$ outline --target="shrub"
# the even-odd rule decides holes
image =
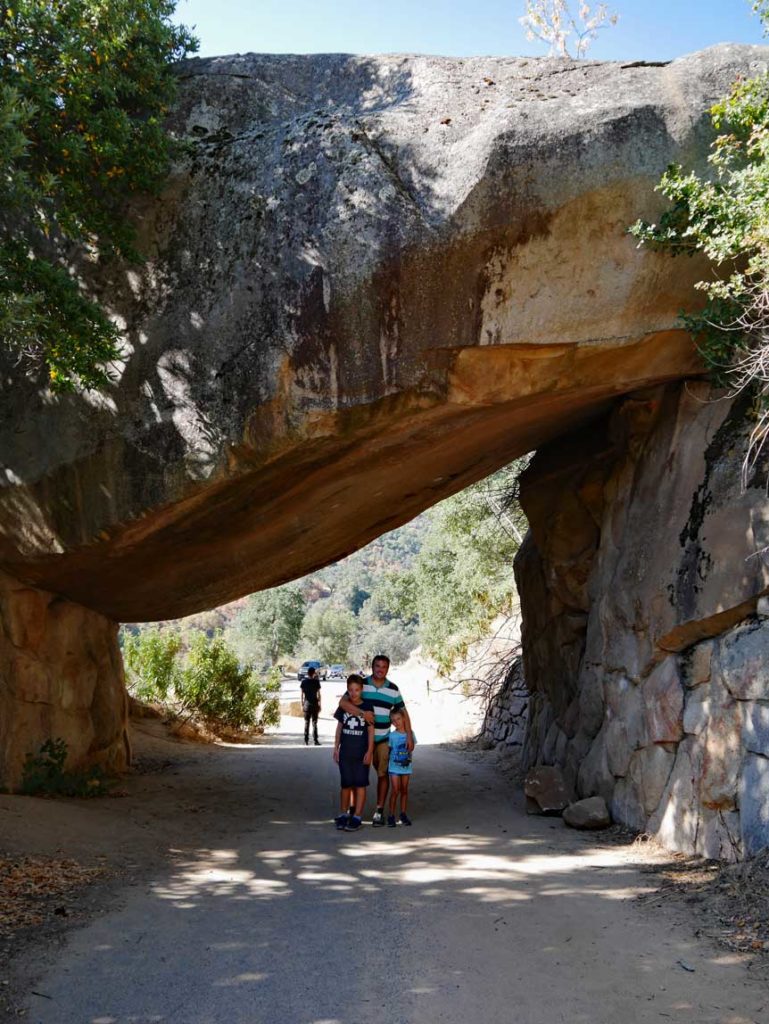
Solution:
[[[67,771],[65,767],[68,751],[66,742],[60,738],[47,740],[39,749],[38,754],[28,753],[22,770],[21,792],[27,795],[84,797],[103,796],[107,791],[107,785],[102,768],[96,767],[80,772]]]
[[[280,672],[273,668],[265,679],[259,678],[250,667],[241,665],[236,654],[226,642],[220,631],[211,636],[199,631],[182,637],[179,633],[150,628],[124,639],[124,656],[129,676],[129,688],[140,699],[168,704],[179,714],[200,719],[210,726],[239,729],[279,724],[279,708]],[[187,652],[182,653],[186,642]]]

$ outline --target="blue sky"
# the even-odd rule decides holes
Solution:
[[[528,55],[545,53],[542,46],[528,41],[518,20],[525,7],[524,0],[325,0],[179,0],[177,19],[197,27],[202,56],[239,52],[347,52],[356,53],[417,52],[460,56],[477,54]],[[620,14],[619,26],[605,30],[591,48],[590,56],[599,59],[667,59],[720,42],[762,42],[761,25],[751,14],[749,0],[618,0],[609,7]]]

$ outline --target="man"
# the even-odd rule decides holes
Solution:
[[[384,811],[389,785],[389,776],[388,772],[389,754],[390,713],[395,710],[402,710],[405,718],[405,726],[408,736],[407,749],[413,751],[413,743],[411,722],[399,689],[387,676],[390,665],[390,658],[382,653],[375,656],[372,662],[372,673],[365,680],[362,694],[363,700],[374,706],[374,712],[367,711],[362,714],[368,724],[375,724],[375,740],[372,764],[377,774],[377,805],[372,821],[373,827],[380,827],[385,824]],[[339,707],[350,715],[361,712],[344,696],[340,701]]]
[[[305,745],[309,745],[309,737],[310,725],[312,722],[314,741],[314,745],[320,745],[318,737],[318,718],[321,708],[320,690],[321,686],[314,667],[309,667],[306,675],[300,685],[305,723],[305,730],[304,737]]]

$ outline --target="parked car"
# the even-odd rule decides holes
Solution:
[[[307,675],[309,667],[315,668],[317,677],[322,680],[326,680],[328,675],[327,667],[317,660],[306,660],[301,665],[297,673],[297,678],[300,683]]]
[[[338,664],[331,664],[328,668],[328,672],[327,679],[346,679],[346,674],[345,665],[336,663]]]

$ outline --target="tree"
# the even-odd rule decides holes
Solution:
[[[412,626],[419,620],[416,581],[413,571],[391,572],[384,575],[375,585],[366,606],[369,614],[373,614],[381,622],[386,624],[396,620],[404,626]]]
[[[182,647],[180,635],[176,632],[162,630],[156,627],[150,627],[133,634],[126,634],[123,645],[124,662],[128,673],[129,686],[140,700],[152,700],[165,701],[175,690],[180,678],[179,673],[178,656]]]
[[[351,641],[356,631],[356,616],[348,609],[335,606],[328,601],[319,601],[310,609],[305,618],[302,633],[302,647],[308,653],[327,663],[346,662]]]
[[[716,383],[740,390],[753,389],[758,395],[757,423],[751,435],[742,478],[747,484],[769,431],[769,72],[735,83],[730,94],[711,109],[712,122],[717,134],[711,146],[709,161],[712,173],[705,176],[672,164],[663,176],[657,189],[672,203],[657,224],[639,221],[630,230],[641,243],[676,254],[704,254],[709,258],[715,273],[695,286],[707,297],[704,309],[681,320],[694,337]],[[764,23],[764,35],[769,31],[769,0],[757,0],[752,6]]]
[[[157,701],[169,705],[178,713],[199,718],[214,726],[241,728],[278,724],[280,676],[270,675],[265,679],[257,678],[250,667],[242,667],[235,652],[228,645],[219,631],[210,637],[200,631],[189,631],[185,650],[179,632],[152,627],[125,637],[124,653],[131,689],[139,699]]]
[[[511,608],[515,597],[512,563],[525,529],[525,519],[517,501],[517,480],[526,462],[519,460],[485,480],[444,501],[432,511],[433,520],[414,569],[419,632],[423,647],[444,669],[449,669],[470,643],[486,634],[496,615]]]
[[[404,627],[400,621],[396,620],[385,623],[368,613],[365,605],[358,620],[356,633],[350,644],[349,659],[355,666],[367,670],[375,654],[386,654],[394,665],[404,662],[418,645],[418,639],[415,627]]]
[[[548,44],[550,56],[583,58],[600,30],[605,27],[618,24],[619,15],[609,12],[608,5],[604,3],[591,6],[583,0],[578,0],[577,15],[572,13],[568,0],[526,0],[526,14],[519,19],[527,33],[527,38],[531,40],[537,39]]]
[[[119,333],[103,308],[88,293],[73,268],[78,258],[91,264],[117,258],[138,262],[127,206],[136,195],[159,193],[178,148],[165,129],[164,118],[176,92],[173,64],[198,46],[185,27],[172,24],[174,0],[20,0],[0,10],[0,340],[27,359],[44,365],[52,389],[101,388],[109,381],[108,364],[120,355]]]
[[[252,665],[266,657],[274,666],[282,655],[290,655],[295,651],[301,632],[306,610],[306,602],[298,586],[283,586],[252,595],[245,608],[234,621],[229,638],[242,661]]]

